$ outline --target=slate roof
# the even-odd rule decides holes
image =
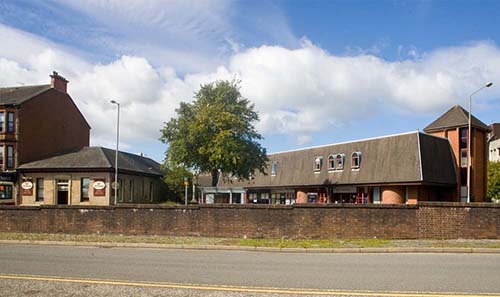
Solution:
[[[85,147],[76,151],[64,153],[45,159],[36,161],[19,166],[18,170],[37,171],[35,170],[49,171],[66,170],[77,171],[99,169],[108,169],[114,172],[115,164],[115,150],[102,147]],[[118,158],[119,170],[146,174],[159,175],[163,174],[159,163],[149,158],[133,154],[119,151]]]
[[[247,188],[290,187],[328,185],[354,185],[410,183],[444,185],[456,185],[456,173],[455,162],[451,147],[447,139],[434,136],[419,132],[409,133],[309,148],[272,154],[269,154],[268,175],[256,173],[254,178],[248,181],[233,180],[230,184],[221,182],[221,186],[241,186]],[[345,155],[344,169],[340,171],[328,170],[328,156],[341,153]],[[351,156],[352,152],[361,152],[361,159],[360,168],[356,170],[351,170]],[[320,172],[313,172],[313,162],[317,156],[323,157],[323,163]],[[270,175],[272,161],[277,161],[277,172],[275,176]]]
[[[489,126],[490,128],[491,133],[490,133],[488,141],[490,141],[490,142],[495,140],[500,139],[500,123],[493,123]]]
[[[468,126],[468,111],[459,105],[455,105],[441,116],[426,127],[424,129],[425,132],[430,132],[439,130],[443,130],[445,128],[450,128],[463,127]],[[472,114],[471,120],[471,124],[473,127],[488,131],[491,129],[485,124],[473,115]]]
[[[50,89],[52,85],[48,84],[46,85],[40,85],[28,86],[14,87],[0,88],[0,105],[18,105]]]

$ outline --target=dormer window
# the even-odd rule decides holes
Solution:
[[[361,152],[354,152],[352,153],[351,162],[351,168],[354,169],[358,169],[360,168],[361,156]]]
[[[314,171],[320,171],[322,166],[322,161],[323,157],[319,156],[314,159],[313,168]]]
[[[344,166],[344,162],[345,156],[344,154],[337,154],[336,159],[336,170],[343,170]]]
[[[335,170],[335,157],[332,155],[331,154],[328,158],[328,170]]]
[[[271,174],[272,175],[276,175],[277,169],[277,161],[272,161]]]

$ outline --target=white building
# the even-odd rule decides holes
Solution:
[[[488,136],[488,160],[491,161],[499,162],[500,160],[500,123],[494,123],[490,125],[491,131]]]

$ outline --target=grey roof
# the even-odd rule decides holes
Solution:
[[[456,185],[456,174],[455,161],[448,139],[438,137],[419,132],[408,133],[310,148],[273,154],[269,155],[268,175],[256,173],[254,178],[248,181],[233,180],[220,186],[241,186],[249,188],[309,186],[332,184],[337,185],[350,185],[404,183],[421,183],[441,185]],[[329,170],[328,157],[336,154],[345,154],[344,170]],[[361,161],[359,169],[351,169],[351,156],[353,152],[361,152]],[[322,169],[318,172],[313,171],[313,162],[317,156],[323,157]],[[270,175],[272,161],[277,163],[277,172],[275,176]]]
[[[85,147],[76,151],[64,153],[45,159],[36,161],[19,166],[18,170],[27,170],[31,171],[40,170],[48,171],[67,170],[76,170],[80,171],[84,170],[101,169],[105,169],[114,170],[115,166],[115,150],[101,147]],[[156,175],[162,175],[160,164],[149,158],[133,154],[119,151],[118,158],[119,170]]]
[[[493,123],[489,126],[491,130],[488,141],[493,141],[499,139],[500,139],[500,123]]]
[[[455,105],[441,116],[426,127],[425,126],[424,131],[429,132],[440,130],[447,128],[463,127],[468,126],[468,111],[459,105]],[[489,131],[490,129],[488,126],[478,119],[472,114],[471,121],[471,125],[476,128]]]
[[[52,88],[49,83],[48,85],[42,85],[26,86],[14,87],[0,88],[0,105],[17,105],[22,103]]]

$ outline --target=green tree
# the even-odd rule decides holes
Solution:
[[[500,201],[500,162],[495,162],[489,161],[488,163],[488,167],[487,172],[488,170],[487,191],[487,197],[493,201]]]
[[[212,186],[216,186],[221,172],[223,179],[231,176],[241,179],[248,179],[257,169],[263,174],[268,160],[265,149],[257,142],[263,138],[255,129],[253,125],[259,119],[257,114],[254,110],[254,105],[250,103],[248,99],[242,97],[238,81],[215,81],[217,82],[202,85],[199,91],[195,93],[195,100],[190,103],[182,102],[176,111],[177,115],[164,125],[160,140],[169,145],[166,153],[167,159],[176,164],[181,164],[198,172],[211,173],[212,177]]]
[[[183,201],[185,194],[184,177],[188,178],[190,185],[192,184],[193,174],[186,168],[175,164],[171,164],[167,161],[164,166],[165,170],[164,181],[167,186],[168,190],[168,194],[166,195],[170,198],[168,200],[179,202]],[[188,200],[192,193],[192,187],[188,187]]]

